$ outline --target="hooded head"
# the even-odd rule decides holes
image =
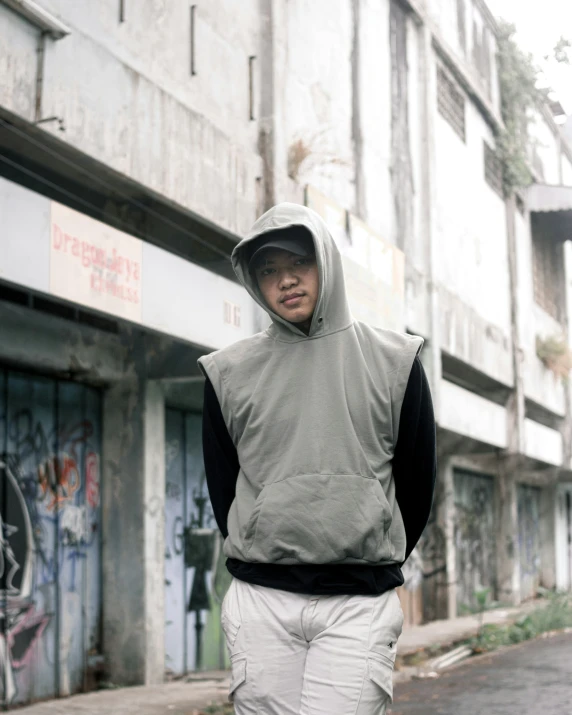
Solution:
[[[341,256],[323,220],[313,211],[297,204],[283,203],[274,207],[257,220],[249,234],[235,247],[231,258],[234,270],[239,280],[257,303],[268,313],[274,324],[270,329],[274,336],[287,341],[298,341],[307,337],[312,338],[324,336],[348,327],[352,322],[352,316],[347,302]],[[298,237],[306,235],[313,241],[319,283],[317,299],[310,326],[307,334],[297,325],[281,316],[265,302],[256,277],[249,264],[254,251],[260,248],[267,236],[269,243],[273,239],[287,235],[284,229],[301,228]]]

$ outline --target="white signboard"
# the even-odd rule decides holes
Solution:
[[[142,241],[56,202],[51,202],[50,252],[50,292],[64,299],[135,322],[141,322]]]

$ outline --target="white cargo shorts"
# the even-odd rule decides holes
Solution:
[[[222,605],[222,623],[232,664],[230,698],[234,704],[236,715],[384,715],[388,704],[392,701],[392,677],[396,654],[396,644],[403,627],[403,614],[397,593],[393,590],[378,596],[314,596],[297,594],[250,584],[234,579]]]

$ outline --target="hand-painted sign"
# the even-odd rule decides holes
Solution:
[[[56,202],[51,203],[50,268],[50,292],[62,298],[135,322],[141,322],[141,297],[142,241]]]

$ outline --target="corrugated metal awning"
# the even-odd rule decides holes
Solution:
[[[548,212],[572,212],[572,187],[559,185],[537,184],[533,184],[527,189],[526,202],[528,207],[531,212],[547,213]]]

